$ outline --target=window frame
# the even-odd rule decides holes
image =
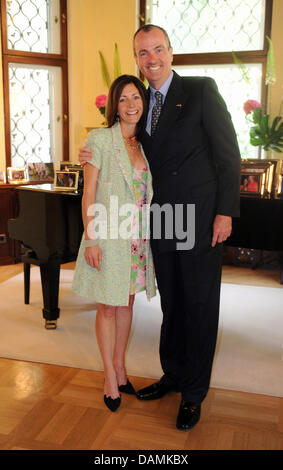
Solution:
[[[60,67],[62,72],[61,76],[62,80],[62,143],[63,147],[62,152],[64,162],[69,160],[69,120],[68,97],[68,62],[67,39],[67,0],[60,0],[60,19],[61,23],[60,32],[60,36],[61,54],[54,54],[34,52],[23,51],[8,49],[7,44],[7,27],[6,0],[0,0],[2,52],[3,84],[4,106],[5,149],[6,151],[6,167],[10,167],[12,162],[11,153],[10,105],[9,92],[9,64],[14,63],[34,65],[43,65]]]
[[[273,0],[266,0],[264,35],[264,46],[262,50],[242,51],[237,51],[236,54],[239,59],[244,63],[258,63],[262,64],[261,102],[263,111],[267,113],[268,87],[265,83],[265,81],[268,48],[268,43],[266,36],[271,37],[272,14]],[[234,64],[233,56],[231,52],[201,53],[179,54],[174,54],[173,50],[173,61],[172,66],[204,65],[227,64]],[[146,0],[140,0],[140,15],[139,13],[140,26],[145,25],[146,11]],[[260,156],[260,148],[259,150],[259,158]]]

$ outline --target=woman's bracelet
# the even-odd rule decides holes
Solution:
[[[84,244],[85,248],[90,247],[97,246],[99,242],[99,240],[89,239],[91,240],[84,240]]]

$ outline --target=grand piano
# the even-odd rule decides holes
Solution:
[[[25,285],[25,303],[29,303],[29,276],[30,264],[36,264],[40,266],[43,297],[43,314],[46,329],[56,328],[60,310],[58,306],[60,264],[76,260],[83,229],[81,210],[81,193],[65,192],[54,190],[52,185],[45,184],[37,186],[21,186],[17,188],[18,198],[18,218],[8,220],[8,229],[10,237],[20,241],[25,249],[22,258],[24,263]],[[275,199],[262,199],[241,197],[241,217],[233,220],[233,231],[231,236],[224,244],[229,246],[272,251],[278,251],[280,255],[280,281],[283,285],[283,200]]]
[[[29,304],[29,293],[30,265],[34,264],[40,267],[41,280],[43,297],[43,317],[45,321],[45,328],[50,329],[56,328],[60,312],[58,305],[60,270],[61,264],[76,260],[77,255],[83,230],[83,226],[81,214],[81,192],[76,193],[54,190],[52,183],[29,186],[21,186],[17,187],[18,218],[8,220],[8,228],[9,236],[21,242],[23,249],[22,260],[24,264],[25,304]]]

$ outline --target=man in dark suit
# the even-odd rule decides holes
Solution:
[[[164,375],[158,382],[137,392],[138,399],[145,400],[160,398],[170,391],[181,391],[182,399],[177,419],[177,429],[188,430],[198,422],[202,403],[208,391],[217,336],[222,258],[222,243],[231,234],[232,216],[239,216],[240,156],[236,137],[230,116],[213,80],[205,77],[192,77],[182,78],[172,71],[172,48],[167,33],[162,29],[149,24],[137,30],[134,39],[134,52],[137,65],[149,83],[149,109],[146,129],[140,138],[150,165],[153,178],[154,198],[152,202],[160,205],[169,204],[174,208],[176,204],[184,204],[183,221],[186,215],[186,205],[195,204],[195,243],[192,249],[185,249],[186,245],[175,237],[166,240],[165,231],[161,232],[161,239],[152,241],[152,248],[163,315],[160,343],[160,357]],[[162,93],[161,113],[151,135],[152,115],[155,125],[156,121],[154,106],[159,97],[155,97],[156,90]],[[187,220],[185,226],[189,226],[192,221]]]
[[[180,224],[172,239],[167,237],[166,220],[162,219],[161,232],[156,239],[153,232],[151,243],[163,316],[160,341],[160,358],[164,375],[159,381],[137,392],[137,397],[141,400],[157,399],[172,391],[181,391],[182,398],[177,418],[177,429],[188,430],[197,423],[200,417],[201,405],[208,391],[217,336],[222,262],[222,243],[231,233],[233,216],[239,216],[240,156],[236,137],[230,116],[213,80],[205,77],[179,77],[171,68],[173,58],[171,45],[166,31],[155,25],[146,25],[136,32],[134,38],[134,52],[137,65],[149,83],[149,106],[146,127],[139,136],[152,171],[154,195],[151,207],[169,205],[173,211],[173,219],[175,228]],[[194,231],[194,244],[190,243],[186,237],[181,240],[179,235],[184,227]],[[152,227],[154,230],[155,214],[152,210]],[[181,206],[182,210],[181,217],[176,208]],[[194,207],[194,213],[188,211],[187,207]]]

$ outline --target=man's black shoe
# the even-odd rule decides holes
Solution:
[[[136,392],[137,398],[141,400],[151,400],[158,399],[170,392],[177,391],[175,386],[168,384],[164,378],[163,376],[159,381],[155,383]]]
[[[194,426],[196,425],[200,418],[201,410],[201,405],[199,404],[193,404],[189,402],[182,400],[179,410],[179,413],[178,413],[176,425],[177,429],[186,431],[190,429]]]

